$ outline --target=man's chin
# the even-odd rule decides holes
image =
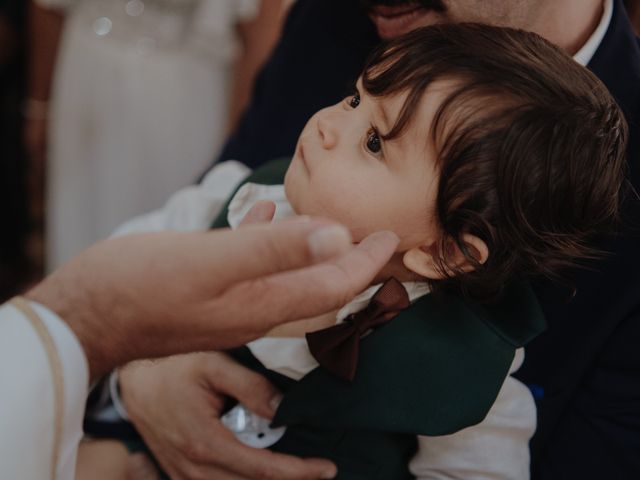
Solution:
[[[442,22],[442,14],[429,9],[419,9],[405,14],[387,17],[373,13],[369,15],[376,28],[379,36],[383,39],[387,40],[399,37],[417,28],[436,24]]]

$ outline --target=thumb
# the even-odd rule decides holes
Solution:
[[[208,384],[218,393],[233,397],[253,412],[263,417],[270,419],[274,416],[282,396],[279,390],[274,386],[263,376],[241,365],[223,354],[216,354],[216,358],[212,357],[212,367],[209,371]]]

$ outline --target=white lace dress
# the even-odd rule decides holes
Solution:
[[[58,56],[52,99],[48,180],[47,243],[48,269],[53,268],[83,248],[104,237],[126,219],[159,206],[174,191],[194,181],[214,156],[223,139],[230,91],[231,65],[237,51],[235,29],[237,22],[255,15],[259,0],[36,0],[44,6],[66,10],[66,22]]]

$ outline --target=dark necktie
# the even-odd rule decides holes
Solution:
[[[376,292],[366,308],[345,318],[344,322],[322,330],[305,334],[310,352],[320,365],[331,373],[343,379],[352,381],[355,376],[359,353],[359,344],[361,336],[370,330],[390,321],[404,309],[410,305],[408,294],[402,284],[396,279],[392,277],[385,282]]]

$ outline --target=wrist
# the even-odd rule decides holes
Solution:
[[[91,382],[110,371],[113,365],[111,358],[115,357],[116,350],[115,346],[111,346],[108,338],[97,328],[101,323],[97,318],[96,311],[85,289],[74,290],[68,284],[64,288],[60,288],[61,282],[51,281],[49,277],[25,293],[24,297],[41,304],[57,314],[72,330],[83,348],[89,367]]]
[[[153,378],[156,378],[154,374],[154,368],[160,361],[138,360],[128,364],[118,370],[118,397],[122,408],[128,417],[127,420],[136,425],[141,421],[140,415],[148,406],[148,401],[145,400],[145,395],[155,391]]]
[[[127,410],[128,411],[132,393],[138,383],[138,380],[144,381],[144,373],[141,378],[137,380],[138,372],[141,368],[144,370],[143,361],[135,361],[126,365],[119,370],[118,375],[118,391],[119,397],[122,403]]]

